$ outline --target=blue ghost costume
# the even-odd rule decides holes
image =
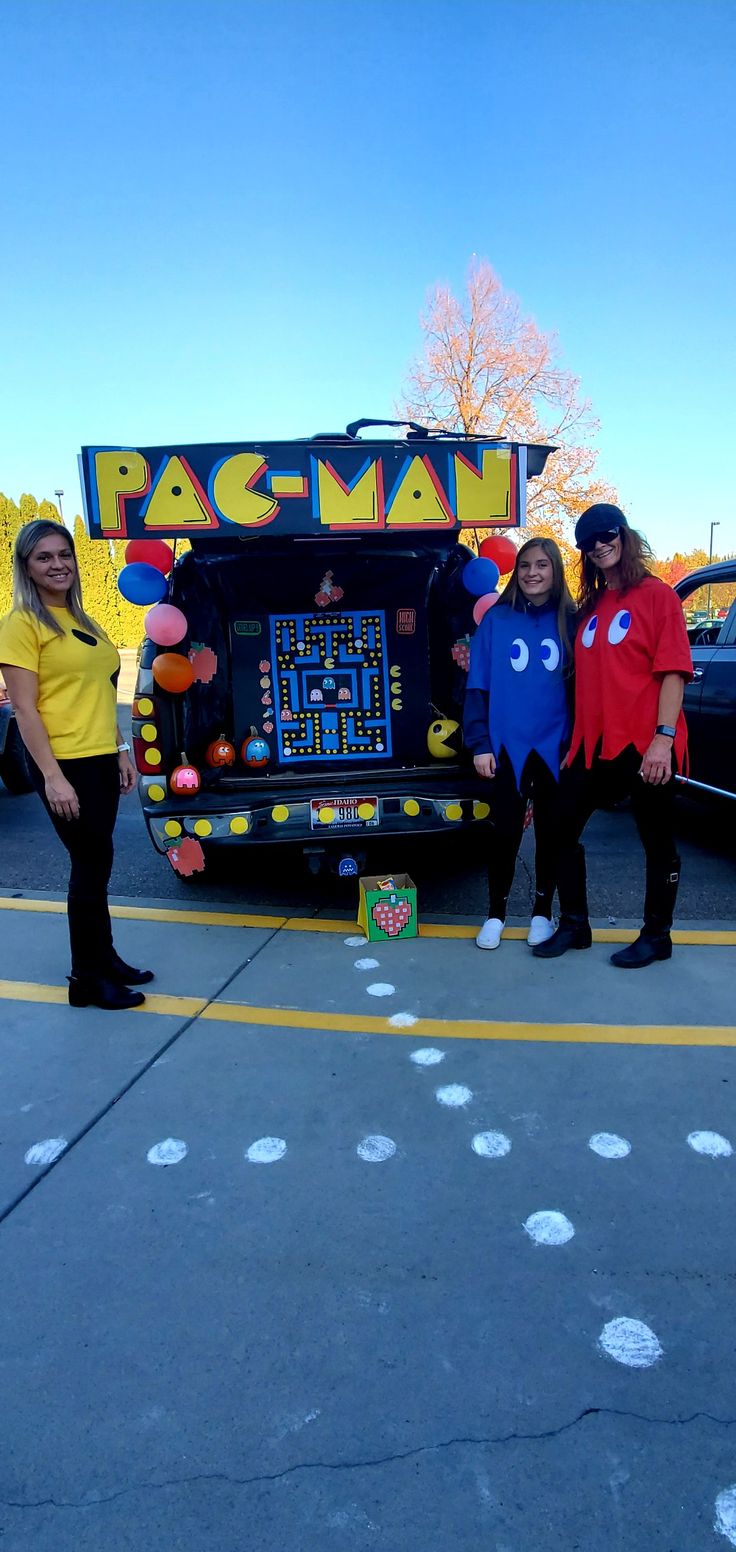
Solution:
[[[530,754],[535,751],[558,781],[561,758],[570,739],[571,711],[565,652],[559,636],[556,606],[526,604],[522,610],[500,603],[487,612],[472,640],[464,714],[465,745],[475,754],[492,751],[498,762],[504,749],[512,765],[517,787],[521,791],[523,770]]]

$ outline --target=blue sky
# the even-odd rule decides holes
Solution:
[[[66,513],[80,508],[76,455],[81,443],[146,444],[300,435],[339,428],[360,414],[390,414],[420,342],[419,314],[429,286],[443,280],[459,291],[472,253],[487,258],[543,329],[558,332],[565,363],[578,374],[601,422],[599,472],[617,485],[624,508],[662,554],[708,542],[710,520],[718,517],[717,551],[736,552],[736,522],[726,449],[733,445],[734,285],[735,4],[726,0],[290,0],[3,0],[3,226],[0,260],[0,490],[46,496],[63,486]]]

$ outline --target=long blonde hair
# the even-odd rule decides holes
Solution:
[[[499,599],[499,603],[504,603],[516,610],[523,611],[527,605],[518,580],[518,569],[521,558],[533,547],[539,547],[550,560],[552,565],[553,581],[549,604],[556,607],[558,632],[569,664],[571,657],[571,648],[569,628],[570,619],[575,613],[575,606],[566,581],[561,553],[554,540],[544,537],[528,539],[518,550],[512,574]]]
[[[13,556],[13,608],[31,613],[57,635],[64,636],[64,628],[42,601],[28,570],[28,560],[38,543],[45,538],[63,535],[68,542],[74,561],[74,578],[65,598],[65,606],[77,623],[100,639],[106,639],[103,631],[86,613],[83,606],[81,585],[73,536],[62,524],[46,519],[34,519],[25,524],[19,531],[15,540]]]

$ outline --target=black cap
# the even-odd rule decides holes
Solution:
[[[583,512],[575,527],[575,541],[578,548],[582,548],[585,543],[596,534],[617,528],[628,528],[628,522],[622,510],[615,504],[601,502],[593,504]]]

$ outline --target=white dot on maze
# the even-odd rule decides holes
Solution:
[[[382,1162],[394,1156],[396,1152],[396,1144],[392,1139],[381,1135],[369,1135],[359,1143],[356,1150],[361,1159],[367,1162]]]
[[[473,1138],[471,1145],[474,1151],[478,1156],[488,1158],[499,1158],[508,1154],[511,1149],[511,1140],[504,1134],[497,1131],[489,1131],[476,1134]]]
[[[463,1085],[457,1084],[451,1084],[438,1088],[435,1092],[436,1099],[442,1105],[455,1108],[467,1105],[473,1098],[472,1090]]]
[[[525,1231],[536,1244],[548,1246],[554,1246],[566,1243],[574,1236],[574,1229],[572,1224],[563,1213],[556,1210],[542,1210],[531,1215],[524,1224]]]
[[[687,1141],[692,1150],[700,1154],[711,1157],[731,1157],[733,1148],[729,1140],[720,1134],[709,1131],[695,1131],[688,1135]]]
[[[716,1495],[714,1529],[736,1547],[736,1484],[733,1484]]]
[[[619,1317],[607,1323],[604,1327],[598,1340],[598,1347],[619,1364],[634,1368],[642,1368],[651,1367],[663,1355],[663,1349],[655,1333],[643,1321],[626,1317]]]
[[[67,1147],[67,1140],[61,1136],[57,1138],[49,1138],[32,1145],[26,1152],[24,1156],[25,1163],[29,1165],[39,1165],[53,1163]]]
[[[380,997],[389,996],[395,994],[395,986],[390,983],[376,982],[368,985],[366,989],[369,994],[373,996]]]
[[[182,1139],[168,1138],[152,1146],[147,1153],[147,1160],[151,1165],[166,1166],[178,1164],[185,1158],[188,1152],[188,1146]]]
[[[256,1140],[246,1149],[246,1157],[249,1162],[264,1164],[275,1162],[283,1158],[287,1150],[287,1144],[283,1138],[266,1136]]]
[[[363,971],[372,970],[379,967],[379,961],[373,958],[366,957],[357,959],[354,963],[354,967],[356,970]]]
[[[617,1159],[627,1156],[631,1151],[631,1145],[626,1139],[615,1134],[603,1132],[590,1136],[588,1147],[602,1158]]]
[[[437,1065],[445,1059],[446,1053],[437,1048],[429,1047],[417,1048],[410,1053],[410,1060],[419,1066],[427,1067]],[[397,1014],[390,1019],[388,1023],[395,1024],[406,1019],[411,1023],[416,1022],[414,1016]]]

